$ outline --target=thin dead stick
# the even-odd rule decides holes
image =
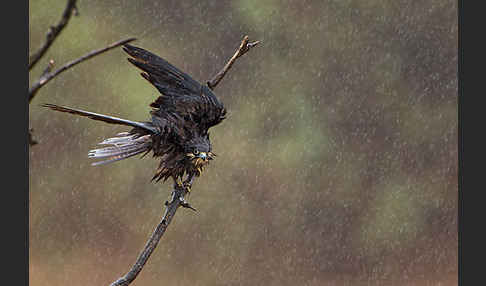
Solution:
[[[238,49],[235,53],[230,59],[220,72],[217,73],[211,80],[207,82],[207,84],[210,89],[214,89],[232,66],[236,60],[238,58],[243,55],[247,52],[253,47],[259,44],[260,42],[261,41],[257,41],[250,43],[249,44],[249,40],[248,36],[244,36],[244,37]]]
[[[77,59],[67,63],[65,65],[53,72],[49,72],[45,73],[41,76],[37,82],[35,82],[29,90],[29,104],[34,97],[39,89],[52,79],[61,73],[74,66],[82,62],[107,51],[114,48],[136,40],[135,38],[131,38],[124,40],[113,43],[108,46],[104,48],[92,51],[85,55]]]
[[[28,67],[30,71],[35,65],[42,57],[47,51],[57,37],[68,23],[73,13],[77,14],[76,0],[68,0],[68,2],[61,19],[57,26],[51,26],[46,36],[46,41],[41,47],[38,51],[29,57],[29,65]]]
[[[170,202],[166,202],[166,209],[161,221],[157,226],[134,264],[128,272],[122,277],[113,282],[110,286],[127,286],[136,278],[143,268],[151,254],[152,254],[173,218],[177,210],[180,206],[194,210],[195,210],[190,204],[185,201],[185,197],[188,192],[185,187],[178,187],[176,185],[172,194]],[[238,50],[234,55],[218,74],[213,77],[213,79],[207,82],[208,86],[212,89],[218,84],[236,60],[236,59],[244,54],[251,48],[257,45],[259,41],[251,43],[248,42],[248,36],[245,36]]]
[[[187,188],[175,186],[170,201],[165,201],[166,209],[162,219],[155,229],[135,263],[126,274],[115,281],[109,286],[125,286],[130,284],[136,278],[143,268],[150,256],[152,254],[173,218],[177,210],[181,206],[195,210],[184,200],[187,193]]]

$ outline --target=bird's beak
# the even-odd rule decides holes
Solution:
[[[206,152],[200,152],[197,157],[200,158],[205,161],[206,160],[208,159],[208,156]]]

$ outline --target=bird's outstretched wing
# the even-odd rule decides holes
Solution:
[[[162,95],[157,98],[150,106],[157,109],[152,114],[163,120],[169,117],[174,117],[183,118],[187,121],[192,121],[197,124],[201,128],[206,129],[217,124],[223,120],[226,112],[224,106],[207,86],[201,84],[188,75],[158,56],[141,48],[126,44],[122,49],[131,56],[128,60],[134,65],[143,71],[142,76],[157,88]]]
[[[131,63],[145,72],[141,75],[155,86],[161,93],[167,96],[175,96],[183,94],[196,94],[201,92],[201,85],[189,76],[172,65],[165,60],[141,48],[140,48],[126,44],[123,46],[123,50],[134,58],[127,58]]]

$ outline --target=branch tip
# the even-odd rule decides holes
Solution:
[[[249,42],[249,36],[245,35],[242,40],[238,49],[235,53],[221,70],[221,71],[216,74],[211,80],[207,81],[207,85],[211,90],[215,88],[225,75],[237,59],[243,55],[251,49],[260,43],[260,41]]]
[[[75,3],[73,8],[72,12],[73,10],[73,14],[74,16],[78,16],[80,15],[79,10],[76,4]]]

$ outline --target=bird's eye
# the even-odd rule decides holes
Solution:
[[[194,149],[193,153],[194,155],[198,155],[199,153],[200,152],[196,149]]]

